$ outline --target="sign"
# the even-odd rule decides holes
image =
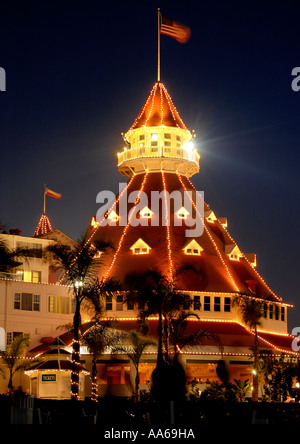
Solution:
[[[43,374],[42,377],[42,382],[52,382],[56,381],[56,374]]]

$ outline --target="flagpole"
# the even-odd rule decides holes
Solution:
[[[46,214],[46,188],[44,183],[44,203],[43,210],[43,214]]]
[[[157,80],[159,83],[160,79],[160,35],[161,17],[160,8],[158,8],[158,57],[157,74]]]

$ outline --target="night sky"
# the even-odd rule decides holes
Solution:
[[[187,127],[196,131],[198,152],[202,155],[200,173],[192,178],[195,187],[204,193],[205,199],[218,217],[228,217],[228,230],[243,252],[256,252],[259,272],[276,294],[296,307],[289,311],[289,331],[300,324],[300,297],[298,288],[299,258],[299,210],[300,93],[292,90],[292,68],[300,66],[300,1],[247,0],[235,2],[221,0],[201,1],[142,1],[107,2],[87,0],[11,1],[1,3],[0,30],[0,66],[6,70],[6,92],[0,92],[0,150],[1,158],[0,191],[0,220],[9,228],[20,228],[24,236],[32,236],[43,209],[43,184],[63,195],[62,200],[47,198],[47,214],[54,226],[77,240],[97,211],[96,194],[103,190],[118,191],[118,183],[127,181],[118,171],[116,153],[124,148],[121,133],[128,130],[142,107],[156,79],[157,65],[157,7],[166,15],[191,27],[192,35],[189,43],[181,44],[168,36],[161,36],[161,77]]]

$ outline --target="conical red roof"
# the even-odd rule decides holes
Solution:
[[[101,272],[101,277],[115,277],[123,281],[126,275],[133,271],[142,272],[152,268],[156,268],[166,275],[186,264],[192,264],[199,272],[189,271],[183,276],[179,284],[180,288],[187,291],[194,291],[232,293],[242,292],[276,301],[280,300],[267,285],[242,252],[239,260],[231,260],[227,251],[237,246],[222,223],[216,218],[212,221],[204,217],[204,230],[202,235],[194,238],[201,248],[201,255],[187,255],[183,248],[193,239],[186,237],[186,231],[189,227],[183,222],[181,226],[174,226],[175,214],[172,208],[169,215],[170,221],[170,227],[164,226],[161,220],[153,227],[149,221],[149,226],[132,226],[130,222],[126,223],[120,219],[112,226],[108,225],[94,228],[91,233],[91,239],[110,239],[114,244],[115,250],[103,256]],[[134,176],[129,180],[126,190],[128,197],[132,191],[139,193],[144,192],[148,197],[148,201],[151,202],[151,191],[165,192],[195,190],[190,180],[175,173],[147,173]],[[131,247],[140,239],[150,248],[148,254],[133,254]],[[204,202],[205,215],[211,212],[210,207]],[[136,204],[128,204],[128,215],[132,208]],[[118,196],[115,212],[119,215]]]
[[[188,130],[180,117],[178,112],[172,101],[172,100],[166,88],[162,82],[156,82],[153,87],[141,111],[136,119],[130,129],[140,128],[144,126],[150,127],[163,125],[173,127],[177,127]]]
[[[43,213],[36,228],[34,235],[34,237],[38,237],[42,235],[44,235],[52,231],[52,227],[49,219],[45,213]]]

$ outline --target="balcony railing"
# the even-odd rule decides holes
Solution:
[[[0,279],[9,280],[19,281],[23,281],[23,275],[21,274],[12,273],[4,272],[0,272]]]
[[[181,159],[196,163],[198,166],[200,156],[196,151],[189,149],[183,148],[161,147],[142,147],[138,148],[125,149],[122,153],[118,153],[118,165],[122,164],[125,161],[134,160],[140,158],[159,158],[161,157],[166,158]]]

